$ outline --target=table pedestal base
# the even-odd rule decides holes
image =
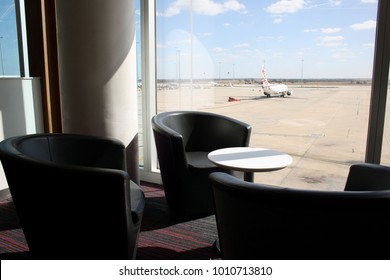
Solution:
[[[248,182],[252,182],[253,184],[254,180],[254,173],[252,172],[244,172],[244,180]]]

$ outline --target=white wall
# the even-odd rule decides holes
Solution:
[[[0,141],[13,136],[44,132],[43,121],[42,106],[40,82],[40,78],[0,78]],[[3,189],[8,188],[3,170],[0,162],[0,190]]]

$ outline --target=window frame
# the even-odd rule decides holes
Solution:
[[[142,181],[161,183],[161,178],[158,167],[157,153],[156,150],[151,125],[151,119],[157,113],[156,98],[156,15],[155,0],[144,1],[140,0],[141,28],[141,46],[142,52],[141,56],[142,82],[142,120],[143,153],[144,163],[142,167],[140,167],[140,177]]]

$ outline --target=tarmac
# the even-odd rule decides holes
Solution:
[[[201,110],[229,116],[247,123],[252,126],[250,146],[274,149],[288,154],[293,157],[293,164],[281,170],[269,172],[259,172],[255,174],[255,182],[294,188],[332,190],[343,190],[350,166],[355,163],[364,162],[368,127],[368,118],[371,89],[370,85],[348,85],[316,85],[294,86],[289,87],[293,92],[293,96],[267,98],[258,87],[245,86],[221,87],[202,86],[197,89],[182,85],[177,89],[169,89],[159,90],[157,94],[157,104],[158,112],[172,110]],[[387,147],[383,147],[385,154],[390,154]]]

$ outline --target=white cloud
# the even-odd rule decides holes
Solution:
[[[256,41],[261,42],[269,42],[274,41],[279,42],[284,40],[287,38],[284,36],[260,36],[256,38]]]
[[[349,61],[354,58],[354,54],[347,48],[343,48],[339,49],[335,49],[332,54],[331,57],[336,59],[340,61]]]
[[[318,29],[305,29],[304,31],[305,33],[314,32],[318,32]]]
[[[219,52],[217,53],[225,52],[228,50],[223,48],[217,47],[212,50],[215,52]]]
[[[259,41],[264,42],[271,41],[275,38],[271,36],[260,36],[256,38],[258,42]]]
[[[238,44],[233,47],[237,48],[245,48],[251,46],[247,43],[240,43],[242,44]]]
[[[201,36],[205,36],[206,37],[211,36],[214,34],[210,32],[205,32],[203,33],[197,33]]]
[[[361,0],[362,3],[373,4],[379,3],[378,2],[378,0]]]
[[[265,11],[272,14],[279,14],[294,13],[304,8],[306,4],[306,0],[281,0],[265,8]]]
[[[277,24],[283,22],[283,19],[280,17],[278,17],[274,19],[273,22],[273,23]]]
[[[322,28],[318,29],[305,29],[304,31],[305,33],[316,32],[320,32],[326,34],[337,33],[341,31],[341,28]]]
[[[328,33],[326,34],[332,33],[336,33],[341,31],[341,28],[322,28],[320,29],[322,33]]]
[[[225,10],[226,9],[228,11],[244,11],[246,6],[238,1],[232,0],[229,1],[227,1],[222,4]],[[201,1],[197,0],[196,2],[200,2]],[[219,5],[218,3],[217,5]]]
[[[321,38],[322,40],[323,41],[328,41],[326,42],[333,41],[340,41],[344,40],[344,37],[342,36],[326,36]]]
[[[246,13],[246,9],[245,5],[236,0],[228,0],[222,3],[217,2],[212,0],[197,0],[192,2],[192,11],[197,14],[208,15],[215,15],[224,13],[229,11],[242,12]],[[191,7],[191,2],[187,0],[176,0],[163,12],[157,15],[169,17],[182,13],[181,12],[186,9],[189,10]]]
[[[332,47],[337,46],[341,46],[345,45],[344,40],[345,38],[342,36],[326,36],[319,38],[319,42],[317,45],[321,46]]]
[[[343,2],[339,0],[329,0],[330,5],[335,6],[337,6],[341,4]]]
[[[374,48],[375,46],[375,44],[373,43],[367,43],[362,45],[365,47]]]
[[[354,30],[365,30],[372,29],[376,28],[376,21],[372,20],[369,20],[364,22],[351,25],[350,28],[352,28]]]
[[[166,48],[166,45],[159,43],[157,43],[156,46],[156,48],[163,49],[161,48]]]

